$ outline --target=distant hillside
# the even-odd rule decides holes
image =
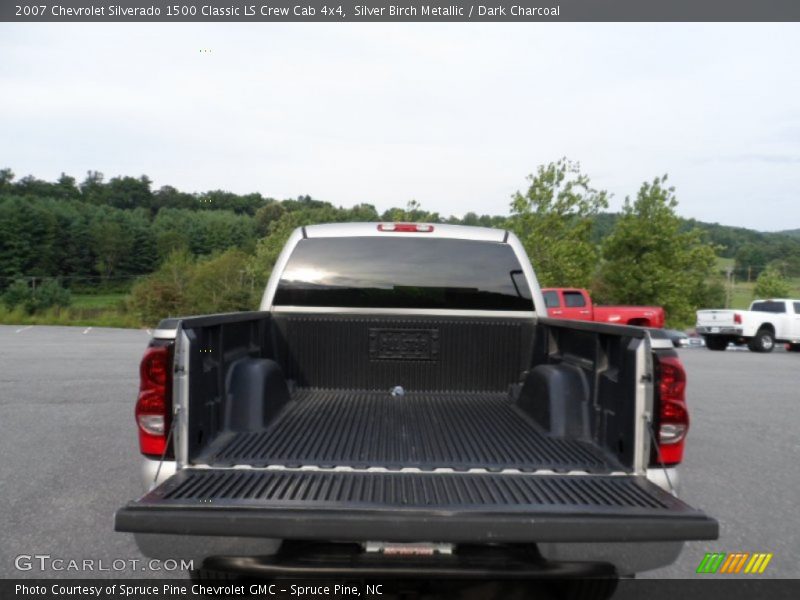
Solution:
[[[746,244],[763,244],[769,240],[776,241],[785,240],[790,237],[793,243],[795,237],[800,237],[800,230],[780,232],[761,232],[743,227],[729,226],[689,219],[683,219],[684,229],[690,229],[696,227],[706,232],[709,241],[722,247],[718,255],[727,258],[734,258],[739,248]],[[594,237],[597,242],[610,233],[619,217],[618,213],[602,213],[596,217],[594,229]]]
[[[699,221],[692,219],[683,219],[684,227],[688,229],[696,227],[705,232],[708,241],[718,247],[717,253],[721,258],[734,259],[736,277],[751,279],[757,276],[760,271],[769,264],[774,263],[789,277],[800,277],[800,229],[777,232],[761,232],[749,229]],[[596,219],[593,230],[593,239],[598,243],[611,232],[619,216],[615,213],[602,213]]]

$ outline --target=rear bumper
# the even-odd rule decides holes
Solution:
[[[206,567],[237,571],[246,575],[267,576],[277,574],[297,574],[300,570],[299,564],[293,567],[276,559],[281,547],[281,540],[244,537],[195,536],[158,534],[135,534],[134,539],[141,553],[151,559],[192,561],[194,568]],[[542,560],[549,564],[528,571],[526,575],[564,577],[597,575],[598,565],[605,565],[620,574],[631,574],[664,567],[674,563],[682,550],[684,542],[639,542],[635,543],[543,543],[534,545]],[[423,569],[416,564],[413,569],[414,576],[440,576],[467,577],[467,574],[444,569],[442,565],[432,565]],[[497,578],[501,577],[503,569],[495,566],[490,576]],[[516,577],[526,574],[518,570],[510,574]],[[341,565],[328,564],[332,570],[341,569]],[[402,575],[402,568],[387,574]],[[481,576],[489,575],[485,564]],[[471,577],[479,573],[473,569]],[[379,575],[373,570],[371,576]]]
[[[741,327],[725,326],[698,326],[696,328],[696,332],[701,335],[719,335],[742,336],[744,331]]]
[[[628,575],[664,567],[673,564],[677,559],[684,547],[684,542],[641,542],[637,543],[605,543],[601,544],[593,543],[544,543],[536,546],[544,559],[551,562],[588,563],[603,563],[612,565],[617,573],[624,575]]]
[[[461,580],[490,579],[555,579],[575,577],[615,577],[618,572],[610,563],[603,561],[551,561],[544,559],[534,545],[462,545],[451,553],[420,556],[410,555],[388,555],[381,553],[365,552],[362,545],[324,542],[303,543],[287,542],[276,555],[269,557],[241,557],[221,556],[204,562],[204,567],[214,571],[232,571],[240,575],[264,578],[307,578],[311,577],[340,578],[379,578],[385,580],[405,579],[426,580],[432,579]]]

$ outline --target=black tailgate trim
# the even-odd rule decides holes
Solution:
[[[304,539],[467,542],[642,541],[717,539],[718,523],[642,478],[630,476],[422,473],[331,472],[292,470],[262,470],[184,469],[141,499],[121,509],[116,516],[116,530],[135,532]]]

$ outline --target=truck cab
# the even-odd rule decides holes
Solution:
[[[557,318],[591,321],[593,318],[592,301],[587,291],[582,289],[556,288],[546,288],[542,290],[545,303],[548,310],[548,315]]]

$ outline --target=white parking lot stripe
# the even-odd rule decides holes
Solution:
[[[27,330],[33,327],[32,325],[31,326],[27,326],[19,329],[14,333],[19,333]]]
[[[91,332],[92,327],[90,327],[86,328],[83,332],[83,334],[87,334],[90,330]]]

